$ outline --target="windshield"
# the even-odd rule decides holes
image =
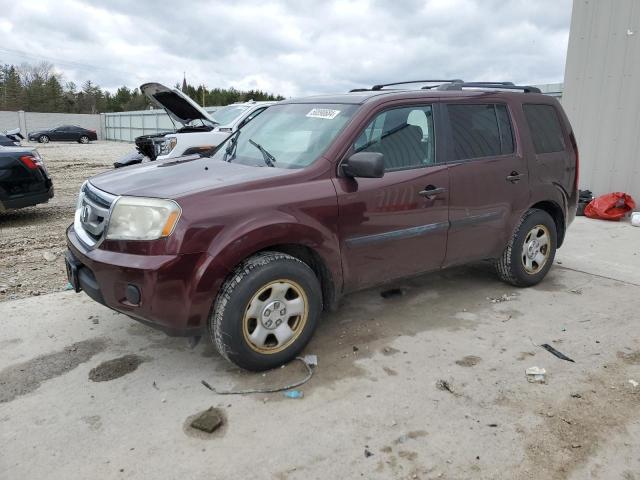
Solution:
[[[329,146],[357,109],[357,105],[337,104],[283,104],[271,106],[245,126],[227,139],[213,154],[213,158],[218,160],[257,166],[265,166],[271,163],[280,168],[303,168],[314,162]]]
[[[221,125],[226,125],[231,123],[245,111],[249,108],[248,106],[238,105],[229,105],[218,110],[213,113],[212,116],[215,122],[219,123]]]

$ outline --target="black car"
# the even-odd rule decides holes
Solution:
[[[95,130],[82,128],[82,127],[71,125],[64,125],[52,129],[29,132],[28,137],[29,141],[37,141],[41,143],[47,143],[50,141],[75,141],[81,143],[86,144],[93,140],[97,140],[97,134]]]
[[[3,134],[0,134],[0,146],[15,146],[17,145],[16,141]]]
[[[6,147],[0,146],[0,213],[7,210],[21,208],[47,202],[54,196],[54,190],[52,182],[44,163],[36,149],[23,147]]]

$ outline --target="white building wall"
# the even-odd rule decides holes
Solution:
[[[570,119],[577,138],[580,155],[580,189],[588,188],[598,195],[613,191],[629,192],[640,205],[640,0],[574,0],[562,103]]]

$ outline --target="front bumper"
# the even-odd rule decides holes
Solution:
[[[200,290],[201,284],[198,272],[206,271],[212,259],[205,253],[178,255],[141,255],[115,252],[98,249],[89,250],[80,241],[71,225],[67,231],[67,239],[68,251],[66,255],[67,273],[70,282],[78,292],[83,291],[96,301],[114,310],[127,315],[136,320],[163,331],[170,336],[202,336],[206,331],[207,320],[216,292]],[[132,285],[140,292],[139,301],[136,305],[128,299],[126,289]]]

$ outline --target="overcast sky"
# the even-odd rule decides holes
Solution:
[[[289,97],[317,93],[340,92],[353,88],[391,81],[443,77],[470,80],[505,80],[530,83],[562,82],[571,13],[571,0],[443,0],[296,1],[292,0],[228,1],[73,0],[29,1],[0,0],[0,63],[51,61],[65,78],[79,84],[88,79],[111,91],[122,85],[133,87],[152,80],[171,85],[182,80],[183,70],[191,84],[245,89],[258,88]]]

